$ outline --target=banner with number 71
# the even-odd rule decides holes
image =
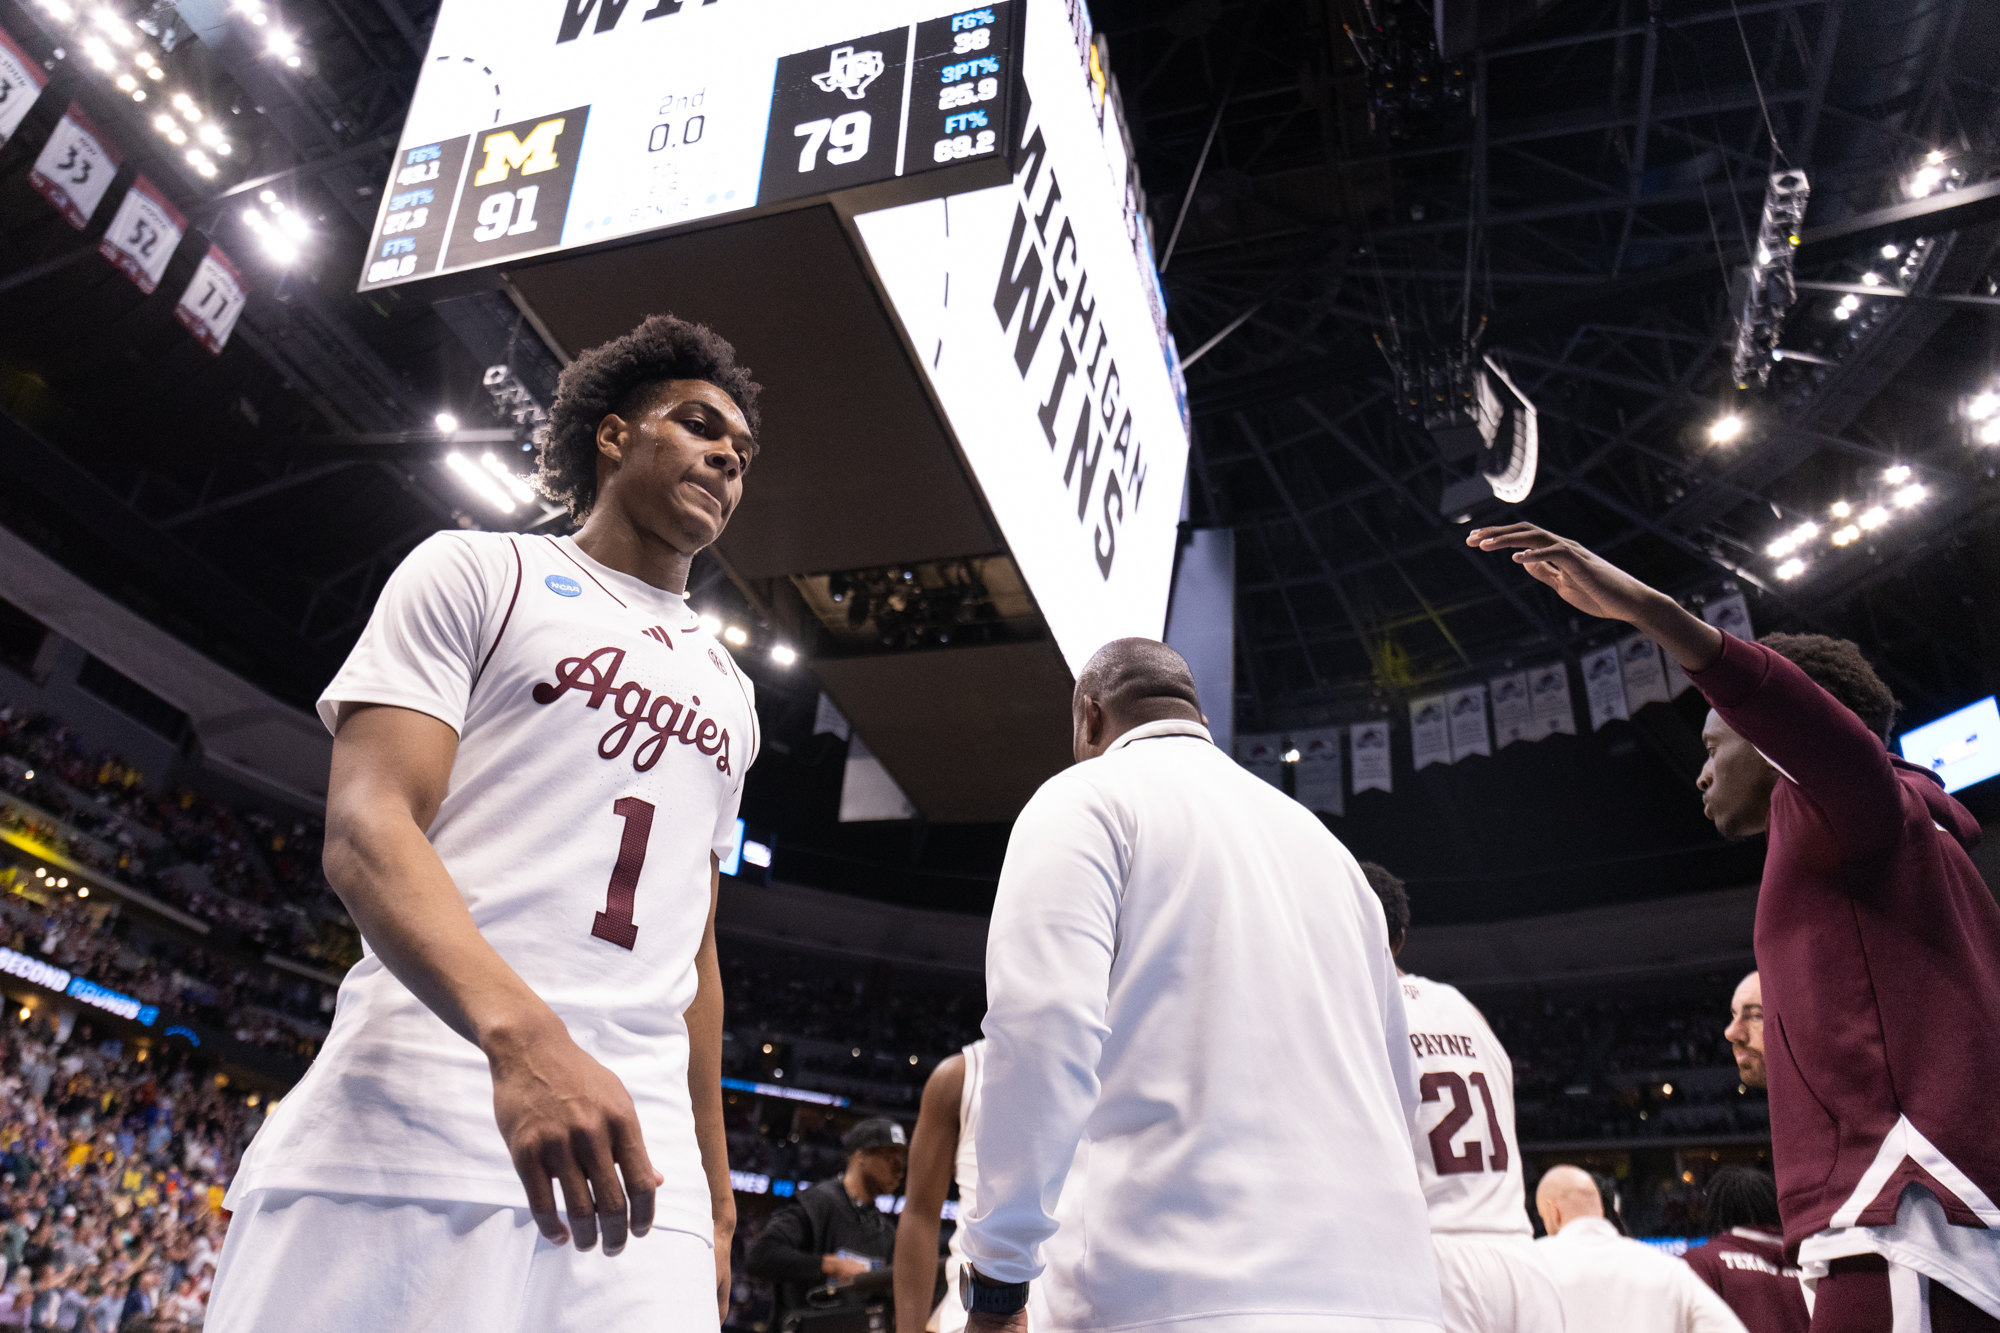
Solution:
[[[150,294],[157,286],[186,228],[186,217],[144,176],[138,176],[98,246],[101,254],[129,276],[142,292]]]
[[[212,244],[174,310],[176,316],[212,354],[220,355],[246,302],[247,290],[240,272],[218,245]]]

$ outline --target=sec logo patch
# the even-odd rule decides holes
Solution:
[[[550,590],[563,597],[572,598],[579,596],[583,590],[577,581],[560,574],[551,574],[545,580],[545,584]]]
[[[728,668],[722,656],[715,647],[710,647],[707,654],[720,673],[728,675]]]

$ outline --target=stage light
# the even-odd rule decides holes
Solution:
[[[1798,526],[1790,535],[1796,543],[1801,544],[1817,536],[1819,531],[1818,525],[1810,520]]]
[[[773,1046],[769,1043],[765,1043],[762,1047],[762,1052],[765,1054],[771,1054],[773,1051]]]
[[[700,628],[713,636],[720,636],[723,628],[721,620],[712,614],[704,614],[699,617],[698,621]]]
[[[1725,444],[1733,441],[1740,437],[1744,429],[1744,422],[1740,415],[1729,413],[1715,420],[1708,429],[1708,436],[1712,443]]]
[[[1838,308],[1851,312],[1858,309],[1860,305],[1860,296],[1850,293],[1843,297]]]
[[[1928,152],[1925,159],[1927,165],[1938,165],[1943,163],[1947,157],[1942,149],[1933,149]]]
[[[1796,548],[1798,544],[1791,536],[1787,535],[1773,540],[1767,544],[1766,551],[1768,557],[1779,558],[1790,555]]]
[[[268,189],[263,189],[259,195],[260,201],[271,206],[278,207],[282,206],[275,191]]]
[[[1884,260],[1891,260],[1899,257],[1900,253],[1899,247],[1892,243],[1886,244],[1881,248],[1880,255]]]
[[[1673,1095],[1673,1085],[1670,1083],[1664,1083],[1662,1086],[1662,1094],[1668,1096]]]
[[[1900,484],[1908,480],[1912,474],[1911,468],[1907,465],[1898,464],[1885,469],[1882,480],[1892,485]]]
[[[482,499],[505,513],[512,513],[517,507],[515,501],[476,466],[454,450],[446,456],[446,463],[465,485]]]
[[[1981,444],[2000,444],[2000,416],[1983,423],[1976,437]]]
[[[115,67],[116,59],[109,47],[100,39],[93,37],[85,37],[81,42],[82,49],[87,57],[100,68],[107,71]]]
[[[1806,567],[1804,562],[1796,558],[1792,558],[1777,566],[1775,573],[1780,580],[1790,580],[1802,573]]]
[[[1300,753],[1295,747],[1286,749],[1281,756],[1281,762],[1289,764],[1294,764],[1300,762]]]
[[[266,48],[268,53],[277,57],[289,59],[297,54],[298,46],[295,37],[281,29],[268,34]]]
[[[1864,530],[1872,530],[1882,525],[1889,517],[1888,511],[1880,506],[1874,506],[1865,511],[1859,518],[1859,526]]]
[[[20,1021],[25,1022],[29,1020],[31,1016],[31,1010],[28,1006],[24,1005],[18,1010],[18,1017]]]
[[[1833,533],[1830,540],[1836,546],[1844,547],[1860,537],[1860,529],[1856,526],[1851,524],[1841,528]]]
[[[47,871],[45,867],[37,867],[35,871],[35,876],[38,878],[43,878],[47,876]]]
[[[781,644],[774,647],[770,655],[772,661],[779,666],[788,667],[794,664],[797,660],[797,653],[789,647]]]
[[[1936,166],[1927,165],[1917,171],[1906,185],[1906,193],[1912,198],[1922,198],[1935,191],[1944,178],[1944,172]]]
[[[2000,393],[1988,389],[1974,396],[1967,404],[1966,414],[1969,419],[1977,421],[1985,420],[2000,412]]]
[[[1837,320],[1845,321],[1850,318],[1852,312],[1846,306],[1838,306],[1833,312],[1833,317]]]
[[[134,63],[142,69],[152,68],[155,64],[154,58],[148,51],[142,50],[134,54]]]
[[[438,431],[447,434],[455,432],[459,427],[459,421],[454,415],[448,412],[438,412],[434,418],[434,423]]]
[[[137,88],[137,80],[130,73],[120,74],[114,82],[121,91],[131,92]]]
[[[749,635],[739,626],[730,626],[725,629],[723,636],[726,641],[734,646],[742,646],[747,644]]]
[[[1926,498],[1927,492],[1925,486],[1913,483],[1898,490],[1893,497],[1897,506],[1903,508],[1912,508]]]
[[[55,882],[57,888],[66,888],[70,885],[67,877],[60,877]]]
[[[155,80],[159,80],[164,78],[164,71],[159,65],[154,65],[147,68],[147,73],[148,77]]]
[[[80,886],[77,892],[78,898],[88,898],[90,891],[88,886]]]
[[[532,505],[536,498],[535,492],[524,480],[511,472],[490,451],[481,456],[481,465],[500,482],[520,503]]]
[[[1870,271],[1863,274],[1861,280],[1864,286],[1874,287],[1882,285],[1883,281],[1882,277],[1877,273]]]
[[[24,776],[24,780],[30,781],[34,780],[35,776],[34,770],[30,769],[25,771]]]
[[[1840,518],[1846,518],[1852,513],[1851,506],[1845,499],[1833,503],[1830,507],[1830,512],[1833,517]]]
[[[56,19],[63,22],[67,22],[75,18],[75,10],[64,0],[40,0],[42,7]]]

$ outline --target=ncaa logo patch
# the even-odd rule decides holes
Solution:
[[[723,658],[716,648],[710,646],[708,653],[711,661],[721,673],[728,676],[728,668]]]
[[[577,581],[560,574],[551,574],[545,580],[545,584],[550,590],[563,597],[572,598],[579,596],[583,590]]]

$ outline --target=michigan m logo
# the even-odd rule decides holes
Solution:
[[[523,140],[510,129],[487,135],[482,143],[486,159],[472,180],[476,187],[504,182],[514,170],[527,175],[553,170],[560,165],[555,149],[557,139],[565,126],[565,119],[560,117],[538,123]]]

